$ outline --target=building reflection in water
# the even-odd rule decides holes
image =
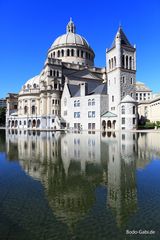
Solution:
[[[95,189],[99,186],[103,186],[107,188],[107,199],[106,208],[111,209],[119,228],[123,228],[127,223],[128,219],[137,211],[137,202],[136,181],[135,174],[137,166],[144,167],[147,160],[145,155],[143,155],[146,150],[146,145],[145,141],[150,141],[142,135],[129,132],[118,133],[99,133],[89,134],[85,133],[81,134],[76,133],[68,134],[64,134],[48,132],[39,132],[31,131],[14,130],[6,133],[7,153],[10,160],[18,159],[25,172],[35,179],[40,180],[44,186],[49,204],[57,218],[68,225],[71,231],[73,231],[77,223],[84,218],[96,202],[95,193]],[[157,153],[160,151],[157,146]],[[148,145],[152,148],[152,144]]]

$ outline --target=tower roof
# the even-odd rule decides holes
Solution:
[[[113,42],[111,46],[111,48],[114,48],[116,45],[116,39],[118,39],[119,38],[121,42],[122,47],[123,46],[126,46],[132,48],[134,48],[131,44],[123,31],[121,26],[119,27]]]

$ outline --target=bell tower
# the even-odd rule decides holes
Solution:
[[[136,50],[135,46],[132,46],[123,31],[121,26],[120,26],[117,32],[113,42],[111,48],[106,50],[106,61],[107,69],[108,81],[107,83],[109,99],[109,111],[117,115],[117,117],[120,117],[120,105],[122,100],[128,95],[133,99],[133,102],[136,98],[136,91],[135,87],[136,75]],[[121,119],[119,119],[119,123],[121,126]]]

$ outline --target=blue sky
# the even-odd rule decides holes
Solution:
[[[131,43],[137,45],[137,80],[145,82],[155,92],[160,91],[160,62],[159,58],[160,52],[160,0],[155,0],[149,1],[145,0],[141,0],[130,1],[126,0],[120,1],[116,0],[112,1],[104,0],[63,0],[59,1],[55,0],[0,0],[0,98],[5,97],[8,92],[18,92],[23,84],[30,78],[38,74],[42,68],[49,48],[55,39],[66,31],[66,26],[71,16],[76,26],[78,33],[85,37],[92,47],[96,55],[95,62],[95,66],[105,66],[105,51],[107,47],[110,47],[120,23],[123,29]]]

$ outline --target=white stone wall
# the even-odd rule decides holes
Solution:
[[[95,123],[95,129],[101,129],[101,114],[108,110],[108,96],[106,95],[91,95],[75,97],[70,97],[67,87],[66,83],[64,89],[62,96],[61,103],[61,115],[64,120],[68,123],[70,128],[74,128],[74,123],[80,124],[81,128],[81,129],[86,130],[88,129],[88,123]],[[88,117],[88,112],[95,112],[95,117]],[[74,102],[79,100],[80,104],[80,106],[74,106]],[[80,113],[80,117],[74,117],[74,116],[75,111],[76,112]],[[88,101],[91,100],[91,104],[89,107],[88,105]],[[95,102],[95,105],[92,105],[92,102],[93,98]],[[67,103],[65,107],[65,102]]]
[[[125,130],[129,130],[136,129],[137,125],[137,107],[135,103],[129,102],[125,102],[127,103],[121,103],[119,107],[120,107],[119,112],[120,110],[120,116],[121,116],[119,120],[120,128],[120,129]],[[125,112],[125,114],[122,114],[122,106],[124,106]],[[135,115],[133,112],[133,107],[135,107]],[[125,123],[123,123],[122,118],[125,119]],[[136,120],[133,120],[134,119]],[[133,122],[134,121],[136,122]]]

